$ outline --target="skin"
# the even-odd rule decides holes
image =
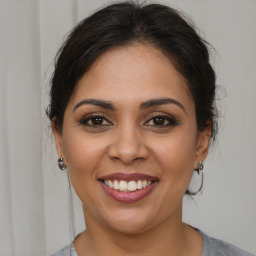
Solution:
[[[109,50],[100,57],[78,83],[64,113],[63,130],[59,132],[53,121],[53,130],[59,157],[63,157],[68,168],[71,181],[76,192],[82,202],[87,229],[75,239],[75,246],[79,255],[110,255],[201,255],[202,241],[200,234],[192,228],[182,222],[182,199],[189,184],[194,169],[196,169],[199,161],[204,161],[207,155],[210,133],[210,128],[198,133],[196,122],[195,105],[191,94],[184,78],[174,67],[172,63],[157,49],[148,45],[134,44],[129,46]],[[151,193],[141,200],[131,203],[121,203],[106,194],[99,183],[98,178],[115,172],[134,173],[142,173],[157,177],[159,181]],[[168,103],[141,109],[141,104],[150,99],[172,98],[181,104]],[[92,104],[77,104],[86,99],[99,99],[112,103],[114,110]],[[96,113],[100,118],[101,125],[96,126],[90,125],[96,121],[87,117],[92,113]],[[157,115],[162,115],[157,126]]]

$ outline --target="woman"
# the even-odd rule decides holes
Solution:
[[[86,230],[76,237],[73,243],[54,255],[184,255],[251,255],[222,241],[211,238],[200,231],[182,222],[182,199],[185,193],[192,194],[188,189],[193,171],[201,172],[204,167],[203,163],[207,155],[210,142],[214,139],[216,132],[216,111],[214,106],[215,88],[215,74],[209,62],[209,56],[205,41],[201,39],[192,26],[185,21],[174,9],[158,4],[140,5],[130,2],[109,5],[81,22],[72,32],[59,52],[52,81],[50,108],[48,114],[51,121],[59,158],[58,163],[61,170],[67,169],[73,186],[83,205]]]

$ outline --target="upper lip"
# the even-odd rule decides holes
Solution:
[[[132,173],[126,174],[128,173],[116,172],[118,173],[114,173],[103,176],[102,176],[97,180],[123,180],[128,182],[131,181],[145,180],[150,181],[157,181],[158,179],[159,178],[150,175],[139,173]]]

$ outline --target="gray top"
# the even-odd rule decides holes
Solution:
[[[221,240],[216,239],[208,236],[202,232],[203,231],[198,230],[200,233],[203,239],[203,246],[202,255],[200,256],[256,256],[252,254],[244,251],[232,245]],[[73,242],[71,244],[65,247],[59,251],[49,256],[78,256],[78,255],[75,249]]]
[[[51,256],[78,256],[78,255],[75,249],[73,241],[71,244],[66,246],[66,247],[63,248],[59,251],[55,253],[50,255]]]

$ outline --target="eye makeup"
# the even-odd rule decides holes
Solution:
[[[86,115],[79,120],[79,124],[83,126],[99,128],[101,127],[110,126],[114,124],[110,121],[109,122],[109,118],[106,114],[102,113],[91,113]]]

